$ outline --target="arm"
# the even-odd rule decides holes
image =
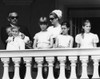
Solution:
[[[97,47],[97,43],[99,43],[99,38],[97,34],[94,35],[93,43],[93,47]]]
[[[77,48],[80,48],[80,44],[78,42],[77,44]]]
[[[73,46],[73,36],[70,41],[69,47],[72,48]]]
[[[33,46],[34,49],[37,48],[37,39],[34,39]]]
[[[81,35],[79,34],[75,36],[75,41],[77,44],[77,48],[80,48],[81,42]]]
[[[98,46],[97,45],[96,43],[93,43],[93,46],[94,48]]]
[[[23,40],[21,40],[23,39],[19,40],[19,50],[25,50],[25,44]]]
[[[58,45],[58,39],[56,37],[55,42],[55,46],[57,49]]]
[[[53,46],[53,40],[54,39],[50,38],[50,43],[49,47],[52,48]]]
[[[12,37],[8,37],[6,41],[6,43],[11,42],[12,41]]]

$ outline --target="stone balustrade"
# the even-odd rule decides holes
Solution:
[[[1,73],[3,73],[4,74],[0,77],[3,79],[11,79],[9,75],[9,70],[10,64],[9,66],[10,58],[11,58],[14,64],[14,72],[13,79],[22,79],[21,76],[23,76],[19,73],[25,73],[24,75],[24,79],[35,79],[32,77],[36,77],[36,79],[46,79],[43,76],[43,74],[44,72],[47,77],[47,79],[55,79],[55,76],[57,76],[58,79],[66,79],[68,75],[69,77],[69,79],[77,79],[78,77],[78,73],[75,71],[81,71],[81,75],[80,77],[81,79],[85,78],[85,79],[89,78],[89,75],[93,75],[90,77],[95,78],[100,78],[99,73],[100,72],[99,69],[100,52],[100,48],[92,48],[86,49],[72,48],[68,49],[62,48],[61,49],[57,48],[56,49],[52,48],[54,49],[32,49],[20,50],[8,51],[4,50],[0,50],[0,55],[1,61],[3,64],[3,72],[0,72]],[[91,60],[93,61],[93,69],[90,70],[93,70],[93,74],[88,74],[88,68],[87,68],[89,60],[89,56],[91,56]],[[26,72],[20,70],[20,68],[22,68],[20,63],[22,63],[22,59],[25,66],[25,71]],[[76,69],[79,68],[75,66],[77,66],[78,58],[78,56],[81,63],[82,64],[78,65],[79,67],[80,65],[80,69]],[[69,60],[70,61],[70,65],[68,67],[65,63],[65,62]],[[60,62],[55,64],[54,64],[55,60],[56,61]],[[34,71],[34,69],[37,69],[37,71]],[[70,73],[68,74],[64,73],[66,72]],[[47,63],[43,65],[46,61]],[[55,72],[56,75],[54,75]],[[67,59],[68,56],[68,60]],[[33,60],[34,58],[34,62]],[[43,67],[44,65],[44,69]],[[57,75],[56,73],[57,71]],[[55,59],[56,57],[56,60]],[[37,74],[34,74],[35,73]]]

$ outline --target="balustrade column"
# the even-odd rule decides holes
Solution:
[[[4,65],[2,66],[4,66],[4,70],[2,79],[9,79],[8,70],[8,68],[9,58],[1,58],[1,62],[2,61]]]
[[[65,74],[65,61],[66,57],[58,57],[58,59],[60,62],[60,74],[58,79],[66,79]]]
[[[14,78],[12,79],[20,79],[19,72],[19,68],[20,58],[12,58],[13,62],[14,60],[15,65],[15,69]]]
[[[30,57],[31,58],[24,57],[26,58],[23,58],[26,64],[26,70],[25,79],[32,79],[31,74],[31,62],[32,58]]]
[[[82,74],[81,78],[88,78],[87,73],[87,68],[88,56],[81,56],[80,59],[82,62]]]
[[[47,79],[54,79],[53,71],[53,67],[54,57],[46,57],[46,59],[48,62],[49,70]]]
[[[42,74],[42,67],[43,57],[36,57],[35,59],[38,64],[38,73],[36,79],[43,79]]]
[[[70,55],[69,59],[71,62],[71,72],[70,79],[76,79],[77,78],[76,75],[76,70],[75,72],[76,68],[76,63],[77,57],[73,56],[72,58]]]
[[[99,68],[99,62],[100,56],[92,56],[93,62],[94,60],[94,64],[93,77],[91,78],[99,78],[99,74],[98,69],[99,71],[98,66]]]

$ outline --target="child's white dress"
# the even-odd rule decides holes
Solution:
[[[24,50],[25,48],[25,42],[18,36],[14,38],[12,37],[8,37],[7,41],[8,40],[9,40],[11,41],[7,42],[6,50]]]
[[[69,35],[58,35],[56,39],[57,39],[57,46],[60,47],[66,48],[70,47],[70,43],[73,41],[73,37]]]
[[[94,48],[93,44],[95,44],[99,42],[99,39],[97,34],[89,33],[84,33],[83,37],[82,38],[82,34],[80,34],[76,35],[75,40],[76,43],[80,44],[80,48]],[[93,73],[93,62],[91,58],[89,56],[89,59],[87,69],[88,75],[92,75]]]
[[[93,48],[93,43],[98,43],[99,42],[99,38],[98,38],[97,34],[89,33],[84,33],[83,37],[82,38],[82,34],[80,34],[76,35],[75,40],[76,43],[80,44],[80,48]]]
[[[49,32],[48,31],[42,32],[44,31],[39,31],[41,32],[36,33],[34,37],[35,40],[37,40],[37,48],[49,48],[51,36]]]

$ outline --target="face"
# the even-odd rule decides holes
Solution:
[[[51,15],[49,16],[51,24],[56,24],[57,21],[58,23],[58,18],[55,18],[54,15]]]
[[[62,34],[64,35],[68,34],[68,32],[69,28],[65,25],[62,25],[61,30],[62,28]]]
[[[47,24],[40,24],[41,31],[46,31],[47,27]]]
[[[10,19],[10,23],[16,25],[18,21],[18,17],[17,13],[11,13],[10,16],[9,21]]]
[[[84,25],[83,28],[85,33],[89,33],[91,29],[91,27],[90,23],[85,23],[85,27]]]
[[[8,36],[12,36],[12,32],[10,27],[6,29],[6,31],[8,35]]]
[[[12,29],[12,32],[13,36],[18,36],[19,34],[19,33],[18,29]]]

